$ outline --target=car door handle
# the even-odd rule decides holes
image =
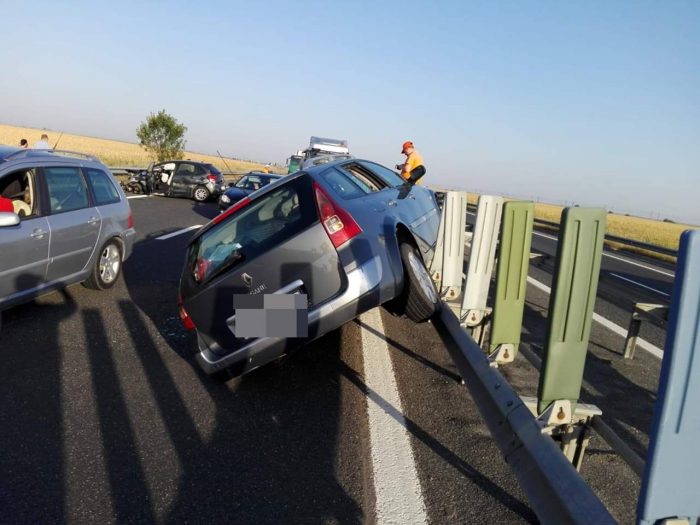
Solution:
[[[416,199],[416,196],[413,194],[409,194],[408,197],[414,200]]]
[[[395,200],[391,200],[386,203],[390,206],[393,207],[397,206],[397,201]]]
[[[45,230],[41,229],[34,229],[32,233],[29,235],[33,238],[37,238],[41,239],[47,233]]]
[[[95,217],[91,217],[88,221],[87,223],[90,225],[94,225],[98,223],[99,223],[99,218]]]

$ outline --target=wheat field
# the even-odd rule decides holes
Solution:
[[[154,161],[152,157],[136,143],[90,137],[65,133],[60,138],[58,149],[74,151],[89,154],[99,158],[106,166],[118,166],[122,167],[133,166],[143,167]],[[0,144],[13,145],[17,146],[22,138],[26,138],[31,145],[40,139],[43,132],[49,136],[49,144],[53,146],[59,138],[61,132],[0,124]],[[186,151],[183,158],[213,164],[221,170],[226,171],[244,172],[261,169],[264,164],[225,157],[225,164],[218,156],[208,155]],[[272,171],[282,171],[278,167]]]

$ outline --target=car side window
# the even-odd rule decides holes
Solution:
[[[325,172],[323,175],[326,181],[335,193],[345,199],[349,199],[364,196],[372,191],[368,188],[360,184],[347,173],[334,168],[332,168]]]
[[[370,170],[379,177],[389,186],[394,187],[401,186],[407,182],[397,173],[385,167],[375,163],[366,161],[360,161],[359,163],[366,168]]]
[[[115,203],[120,201],[120,196],[113,183],[110,176],[101,170],[93,169],[88,168],[84,170],[93,192],[93,196],[97,205],[103,205]]]
[[[44,176],[47,185],[50,204],[50,211],[52,215],[89,207],[89,202],[86,184],[79,168],[75,167],[49,167],[43,169]]]
[[[181,163],[178,167],[176,173],[177,176],[184,176],[193,175],[195,172],[195,167],[193,164],[189,163]]]
[[[204,175],[208,172],[207,171],[202,165],[194,165],[194,169],[196,174],[199,175]]]
[[[29,218],[38,214],[38,201],[36,189],[36,183],[35,170],[31,169],[23,169],[3,175],[0,179],[0,199],[2,200],[0,210],[11,209],[21,218]]]
[[[346,172],[356,184],[363,188],[364,193],[369,193],[381,191],[386,186],[383,181],[375,176],[365,168],[355,163],[342,166],[342,170]]]

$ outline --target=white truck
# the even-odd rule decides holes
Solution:
[[[331,139],[312,136],[308,148],[304,150],[300,150],[294,155],[287,159],[288,173],[292,173],[301,169],[311,166],[345,158],[351,158],[349,151],[347,140]]]

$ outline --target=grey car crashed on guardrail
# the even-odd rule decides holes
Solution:
[[[371,161],[352,159],[339,161],[307,169],[285,177],[243,199],[198,231],[190,241],[180,283],[179,314],[187,328],[196,330],[199,350],[197,360],[205,372],[227,378],[249,372],[342,325],[365,311],[382,304],[394,313],[403,314],[417,322],[425,321],[437,311],[440,300],[424,263],[431,259],[436,244],[439,222],[439,212],[433,191],[408,184],[396,173]],[[306,301],[303,321],[308,323],[306,336],[286,337],[262,334],[256,337],[242,336],[235,319],[243,313],[234,309],[234,297],[247,297],[258,294],[304,294]]]
[[[132,212],[126,197],[107,168],[94,157],[78,153],[49,150],[29,150],[0,145],[0,196],[4,208],[10,205],[14,210],[0,213],[0,316],[3,310],[79,281],[94,289],[105,289],[113,286],[120,274],[123,261],[130,255],[135,235]]]

